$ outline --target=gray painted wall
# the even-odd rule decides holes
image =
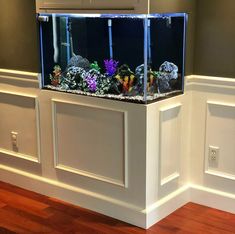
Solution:
[[[213,76],[226,77],[231,77],[235,78],[235,0],[197,0],[197,21],[195,35],[195,41],[194,74]]]
[[[174,5],[172,0],[155,0],[153,2],[160,11],[163,4],[168,4],[170,10],[177,8],[176,11],[181,11],[186,6],[190,14],[190,31],[188,39],[187,64],[186,63],[187,74],[193,73],[195,74],[228,77],[235,77],[235,0],[196,0],[196,7],[195,0],[174,0]],[[12,69],[39,72],[39,55],[37,45],[37,30],[35,16],[35,7],[34,0],[0,0],[0,68]],[[196,27],[194,35],[194,18],[196,14]],[[164,11],[167,5],[164,5]]]
[[[36,25],[35,4],[34,0],[0,0],[0,68],[9,69],[28,71],[37,72],[39,71],[39,60],[37,44],[37,29]]]

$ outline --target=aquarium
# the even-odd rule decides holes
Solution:
[[[40,42],[41,58],[42,88],[47,89],[75,94],[132,102],[143,103],[147,103],[178,95],[183,93],[184,77],[185,34],[187,18],[186,13],[177,13],[175,14],[115,14],[39,14],[38,19],[40,23]]]

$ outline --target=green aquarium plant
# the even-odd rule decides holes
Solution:
[[[101,70],[100,66],[99,66],[97,61],[94,61],[94,62],[90,64],[90,68],[95,70],[100,71]]]

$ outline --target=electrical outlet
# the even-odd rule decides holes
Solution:
[[[13,131],[11,133],[11,138],[12,146],[14,150],[18,150],[18,133]]]
[[[218,167],[219,151],[219,147],[211,146],[209,146],[209,165],[213,167]]]

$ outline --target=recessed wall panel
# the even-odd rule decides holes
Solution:
[[[206,132],[205,155],[205,164],[207,172],[211,172],[219,176],[227,178],[235,179],[235,103],[223,103],[208,101],[207,104]],[[217,162],[216,164],[211,163],[209,159],[209,146],[218,147],[219,151]]]
[[[16,157],[28,160],[38,162],[40,161],[40,141],[39,116],[38,109],[37,98],[33,96],[27,96],[23,94],[14,93],[0,92],[0,152],[5,155],[9,156]],[[17,133],[16,146],[13,145],[12,136],[12,132]]]
[[[95,107],[57,101],[53,101],[54,141],[55,160],[56,168],[92,178],[124,186],[125,182],[125,112]]]
[[[181,146],[181,104],[176,105],[167,107],[160,110],[160,146],[159,150],[160,156],[160,177],[161,185],[164,185],[170,182],[179,177],[180,154]]]

